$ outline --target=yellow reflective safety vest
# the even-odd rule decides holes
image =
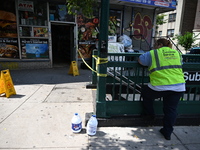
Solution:
[[[182,69],[182,61],[181,54],[176,50],[172,49],[168,47],[163,47],[155,50],[151,50],[150,53],[152,61],[152,63],[150,67],[149,66],[150,78],[150,83],[154,86],[165,85],[169,85],[181,83],[185,83],[184,77]]]

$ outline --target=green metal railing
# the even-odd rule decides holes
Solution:
[[[105,90],[105,89],[97,88],[96,104],[96,113],[97,117],[102,118],[107,118],[115,116],[120,116],[139,115],[142,113],[141,92],[141,88],[146,85],[149,81],[149,79],[147,67],[142,66],[138,62],[139,53],[108,53],[107,74],[106,81],[106,85],[100,85],[104,83],[98,81],[96,73],[93,73],[93,79],[92,84],[100,84],[99,87],[106,87],[106,93],[107,94],[102,95],[101,90]],[[185,78],[187,79],[186,84],[186,88],[187,90],[184,95],[181,99],[179,104],[178,111],[180,115],[189,115],[200,114],[200,84],[199,86],[200,78],[200,61],[199,55],[183,55],[184,64],[183,65],[183,69],[185,73]],[[154,106],[156,114],[162,114],[162,99],[156,99]],[[95,59],[93,59],[93,69],[96,69]],[[94,56],[96,53],[94,50]]]

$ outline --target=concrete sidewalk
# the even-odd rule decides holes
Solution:
[[[87,70],[79,70],[80,75],[75,77],[67,74],[68,70],[67,68],[55,68],[51,69],[25,70],[10,70],[17,94],[10,97],[11,98],[0,97],[0,150],[22,150],[26,149],[49,150],[120,150],[200,150],[200,126],[176,126],[174,132],[170,141],[165,140],[163,136],[159,132],[160,126],[146,127],[99,127],[96,136],[88,136],[84,126],[82,132],[74,135],[71,130],[71,119],[74,113],[79,113],[81,116],[85,126],[85,113],[93,112],[93,101],[95,92],[90,89],[86,89],[86,85],[91,82],[91,71]]]

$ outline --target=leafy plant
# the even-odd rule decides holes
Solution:
[[[167,23],[167,18],[165,21],[164,18],[166,15],[164,14],[159,14],[161,15],[157,15],[156,18],[156,34],[158,31],[157,30],[159,25],[163,25],[163,24]]]
[[[88,18],[92,18],[93,16],[93,8],[97,5],[97,1],[99,0],[66,0],[67,3],[68,13],[73,15],[77,15],[78,12],[81,12],[84,16]]]
[[[194,33],[189,32],[185,32],[185,34],[183,35],[175,35],[175,38],[173,39],[177,39],[178,44],[185,48],[186,52],[188,52],[186,51],[192,47],[197,46],[193,43],[196,41],[196,38],[199,34],[195,36]]]
[[[156,18],[156,25],[164,25],[162,24],[167,23],[167,18],[165,21],[164,18],[166,15],[164,14],[159,14],[161,15],[157,15]]]

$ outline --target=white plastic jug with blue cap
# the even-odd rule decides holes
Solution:
[[[95,135],[97,130],[98,122],[96,116],[97,115],[92,115],[87,124],[87,134],[90,135]]]
[[[71,122],[72,126],[72,131],[75,133],[77,133],[81,131],[82,129],[82,120],[78,113],[75,113],[73,117],[72,118]]]

